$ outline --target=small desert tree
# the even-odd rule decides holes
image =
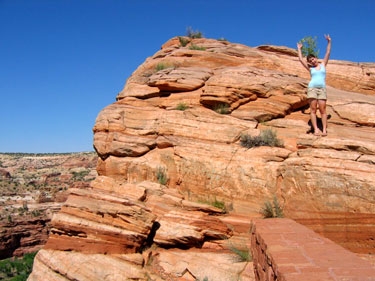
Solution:
[[[303,44],[302,48],[302,52],[303,56],[308,56],[306,55],[312,54],[318,57],[319,53],[319,51],[317,47],[317,37],[306,36],[299,41]]]
[[[188,37],[193,39],[198,38],[203,38],[203,36],[202,32],[198,31],[199,30],[195,31],[191,28],[193,27],[188,27],[186,33],[186,34]]]

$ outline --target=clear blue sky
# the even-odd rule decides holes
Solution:
[[[0,93],[1,97],[0,116],[1,123],[0,152],[19,152],[42,153],[91,151],[93,143],[92,127],[100,110],[114,102],[117,94],[123,87],[127,79],[138,66],[160,49],[161,45],[172,37],[185,35],[188,27],[201,32],[207,38],[224,38],[231,42],[244,44],[253,47],[264,44],[280,45],[295,48],[298,40],[306,36],[317,36],[319,49],[324,51],[326,44],[323,34],[328,33],[332,36],[332,59],[345,60],[356,62],[374,62],[375,44],[374,28],[375,24],[375,0],[326,0],[308,1],[254,0],[98,0],[0,0]]]

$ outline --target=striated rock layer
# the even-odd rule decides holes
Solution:
[[[302,223],[351,250],[360,253],[374,253],[375,195],[375,94],[375,64],[332,61],[327,66],[329,128],[327,137],[317,137],[310,134],[309,117],[305,92],[308,81],[308,74],[299,63],[295,51],[284,47],[270,46],[251,47],[211,39],[194,39],[183,48],[179,38],[172,38],[155,54],[147,59],[129,78],[114,102],[99,113],[94,128],[94,146],[99,157],[97,168],[98,176],[87,189],[71,189],[69,197],[61,211],[54,217],[50,237],[44,249],[38,253],[30,280],[40,280],[46,276],[51,280],[103,280],[101,276],[106,276],[106,280],[229,280],[253,280],[252,264],[245,258],[238,260],[236,252],[249,250],[249,225],[251,218],[259,216],[259,211],[267,201],[277,198],[286,216]],[[273,129],[284,146],[244,148],[240,145],[242,135],[257,136],[266,129]],[[97,265],[101,258],[105,266],[99,270]],[[188,47],[194,44],[201,50],[193,50]]]

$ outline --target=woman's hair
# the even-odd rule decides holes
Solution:
[[[306,58],[308,62],[311,58],[315,58],[317,57],[313,54],[308,54]]]

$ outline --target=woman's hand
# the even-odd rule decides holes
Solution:
[[[303,47],[303,44],[299,42],[297,44],[297,48],[300,49]]]
[[[325,39],[329,42],[331,41],[331,38],[329,34],[325,35],[324,34]]]

